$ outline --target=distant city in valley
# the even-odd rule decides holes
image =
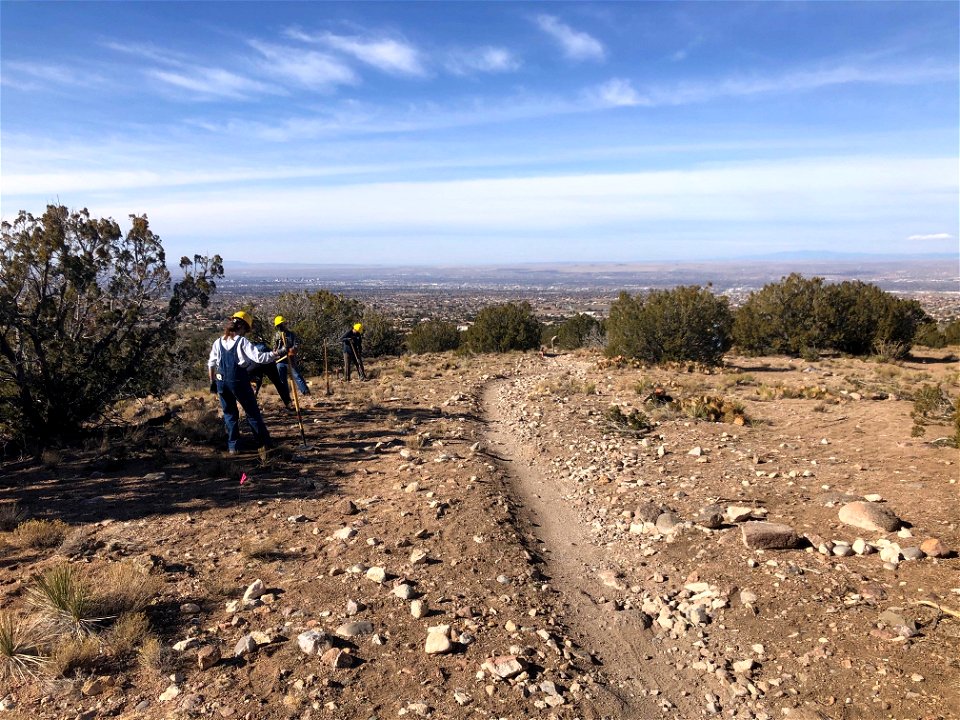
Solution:
[[[484,305],[512,300],[528,300],[542,319],[549,321],[584,312],[603,317],[619,291],[635,292],[686,285],[711,285],[717,293],[727,296],[735,307],[751,292],[790,273],[823,277],[829,282],[856,280],[871,283],[896,294],[917,299],[932,316],[939,320],[960,316],[960,274],[957,257],[937,256],[923,259],[799,259],[795,258],[687,263],[549,263],[472,266],[412,266],[308,265],[225,262],[226,274],[218,289],[222,299],[234,302],[237,297],[260,298],[286,292],[326,290],[358,298],[397,317],[403,324],[412,324],[427,316],[458,322],[469,320]]]

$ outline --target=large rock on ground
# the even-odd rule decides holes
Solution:
[[[884,506],[874,503],[863,501],[855,501],[843,506],[839,512],[839,520],[846,524],[873,532],[894,532],[901,526],[901,520],[892,512]]]
[[[758,521],[741,524],[742,535],[744,543],[750,549],[790,549],[799,546],[799,537],[791,526],[784,524]]]

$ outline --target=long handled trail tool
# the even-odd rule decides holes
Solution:
[[[328,396],[332,395],[332,391],[330,386],[330,382],[328,362],[328,350],[325,343],[323,350],[324,360],[324,368],[325,384],[326,388],[325,393]]]
[[[310,447],[306,442],[299,401],[297,385],[295,379],[293,378],[292,365],[294,358],[287,355],[288,361],[290,365],[290,372],[288,372],[288,377],[289,385],[292,387],[293,393],[294,404],[302,441],[301,449],[309,449]],[[283,345],[285,351],[289,352],[287,345],[285,334],[282,334]]]
[[[349,343],[353,357],[356,363],[359,377],[363,381],[367,380],[365,373],[362,363],[356,350],[356,348],[352,339],[350,339]]]

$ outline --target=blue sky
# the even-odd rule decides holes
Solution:
[[[170,255],[217,252],[229,260],[260,262],[465,264],[540,261],[648,261],[726,258],[794,250],[921,254],[958,251],[958,177],[960,4],[953,2],[358,3],[212,2],[4,2],[0,6],[0,151],[3,219],[56,202],[125,220],[130,213],[146,213]]]

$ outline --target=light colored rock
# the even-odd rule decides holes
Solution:
[[[303,653],[310,655],[317,655],[329,648],[329,639],[323,631],[313,629],[305,632],[298,635],[297,640],[298,646]]]
[[[427,611],[426,603],[420,599],[416,599],[412,601],[410,606],[411,614],[415,619],[420,619],[426,615]]]
[[[373,633],[373,624],[367,621],[353,621],[341,625],[334,631],[337,636],[345,638],[350,638],[362,635],[368,635]]]
[[[504,679],[509,679],[518,675],[524,671],[525,665],[517,655],[507,655],[505,656],[497,656],[486,659],[481,665],[481,669],[485,671],[495,678]]]
[[[901,521],[892,511],[881,505],[864,501],[856,501],[843,505],[838,514],[839,520],[846,524],[872,532],[894,532],[901,526]]]
[[[682,519],[679,516],[672,512],[664,512],[659,515],[656,520],[656,527],[659,532],[666,533],[673,531],[682,523]]]
[[[243,657],[253,652],[257,649],[257,643],[250,634],[246,634],[237,642],[234,648],[234,657]]]
[[[876,551],[875,547],[861,538],[857,538],[853,543],[852,548],[855,553],[859,555],[866,555],[871,554]]]
[[[838,542],[840,543],[835,543],[832,549],[832,554],[839,557],[846,557],[852,555],[854,552],[853,548],[848,544],[844,542]]]
[[[620,591],[626,590],[626,585],[622,582],[620,573],[610,569],[606,569],[599,572],[598,576],[604,586]]]
[[[425,564],[428,559],[428,554],[423,550],[418,548],[413,550],[410,555],[409,560],[411,566],[417,566]]]
[[[94,697],[102,694],[109,687],[108,678],[101,676],[90,678],[82,685],[81,691],[84,696],[89,697]]]
[[[386,578],[386,572],[383,567],[376,566],[369,568],[364,575],[370,580],[382,584]]]
[[[244,606],[255,604],[265,592],[265,586],[262,580],[257,579],[247,587],[243,595],[242,600]]]
[[[325,664],[334,669],[343,669],[352,667],[355,660],[349,650],[334,647],[325,651],[321,657],[321,661]]]
[[[180,688],[175,684],[171,684],[159,697],[158,699],[160,703],[165,703],[175,698],[181,694]]]
[[[880,550],[880,558],[883,562],[895,564],[899,562],[900,558],[900,548],[898,544],[892,543],[882,547]]]
[[[424,649],[425,653],[429,655],[449,653],[453,647],[449,637],[450,625],[440,625],[428,628]]]
[[[797,547],[799,539],[793,528],[789,525],[762,521],[751,521],[741,525],[742,538],[745,545],[751,549],[789,549]]]
[[[688,456],[699,457],[703,455],[703,449],[699,446],[694,446],[689,452],[688,450]]]
[[[751,659],[747,659],[734,662],[732,666],[735,673],[743,675],[745,674],[749,674],[755,666],[755,662]]]
[[[410,584],[402,583],[393,588],[392,593],[394,595],[402,600],[410,600],[414,594],[414,590]]]
[[[350,526],[346,526],[332,533],[332,538],[336,540],[346,541],[357,535],[357,530]]]
[[[173,650],[179,652],[184,652],[192,648],[197,647],[200,645],[199,639],[195,637],[191,637],[186,639],[179,641],[173,645]]]
[[[901,555],[903,559],[909,561],[921,559],[924,555],[923,551],[918,547],[910,547],[901,549]]]
[[[725,513],[728,523],[740,523],[748,520],[752,518],[754,509],[753,507],[738,505],[730,505],[726,507]]]
[[[185,603],[180,606],[180,612],[185,615],[193,615],[197,614],[201,612],[200,606],[194,603]]]

